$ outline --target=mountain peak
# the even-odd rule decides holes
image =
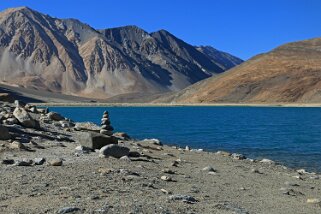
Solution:
[[[22,7],[10,8],[9,8],[3,11],[3,13],[13,13],[18,11],[29,12],[36,12],[30,8],[26,6],[20,6]]]

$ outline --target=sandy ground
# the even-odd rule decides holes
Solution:
[[[123,143],[133,151],[143,152],[146,156],[133,158],[129,161],[112,158],[101,158],[95,151],[88,154],[76,153],[75,148],[79,143],[61,142],[61,143],[46,141],[38,144],[45,148],[32,151],[4,150],[0,153],[0,159],[19,159],[26,158],[31,159],[43,157],[49,160],[61,157],[64,161],[62,166],[49,166],[45,164],[38,166],[26,166],[0,165],[0,213],[56,213],[67,207],[78,208],[74,213],[212,213],[227,214],[264,213],[269,214],[273,213],[284,214],[321,213],[320,203],[307,203],[307,199],[321,199],[321,181],[317,175],[311,174],[301,174],[295,171],[279,165],[264,163],[248,160],[239,160],[220,154],[197,151],[187,151],[167,146],[162,147],[145,142],[138,142],[130,141]],[[171,196],[177,194],[191,196],[197,200],[195,203],[188,203],[178,200],[172,200]],[[208,166],[213,167],[215,172],[203,171],[202,169]],[[173,181],[165,181],[160,178],[165,175]],[[176,166],[172,165],[177,160]]]

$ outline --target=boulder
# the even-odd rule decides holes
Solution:
[[[111,144],[117,144],[118,142],[117,138],[116,138],[112,136],[105,135],[93,132],[81,132],[79,133],[78,134],[78,140],[81,146],[92,149],[92,150],[99,149],[100,149],[105,146]]]
[[[10,135],[9,132],[7,128],[1,125],[0,126],[0,140],[6,140],[10,139]]]
[[[49,119],[56,121],[60,121],[66,119],[58,113],[54,112],[49,112],[47,115]]]
[[[121,146],[116,144],[111,144],[113,145],[108,145],[101,148],[100,150],[100,154],[105,156],[107,157],[111,157],[120,158],[124,156],[128,156],[130,151],[130,149],[126,147]]]
[[[36,128],[37,124],[36,122],[24,108],[20,107],[16,107],[13,113],[14,117],[19,121],[22,126],[29,128]]]

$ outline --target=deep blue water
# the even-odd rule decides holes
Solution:
[[[111,121],[116,131],[121,131],[126,132],[131,136],[138,139],[151,138],[157,138],[165,143],[183,146],[189,145],[192,148],[201,148],[212,151],[223,150],[241,153],[253,158],[269,158],[291,167],[298,168],[302,167],[311,170],[321,172],[321,108],[289,108],[267,107],[55,107],[50,110],[59,112],[65,116],[79,122],[84,121],[91,121],[99,124],[103,111],[108,110],[110,113]]]

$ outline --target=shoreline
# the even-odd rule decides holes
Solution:
[[[84,102],[68,103],[58,103],[48,102],[46,103],[32,103],[30,104],[35,105],[41,107],[45,106],[50,107],[288,107],[299,108],[303,107],[308,108],[317,108],[321,107],[321,103],[312,104],[284,103],[273,103],[269,104],[253,103],[203,103],[205,104],[199,103],[144,103],[88,103]]]

